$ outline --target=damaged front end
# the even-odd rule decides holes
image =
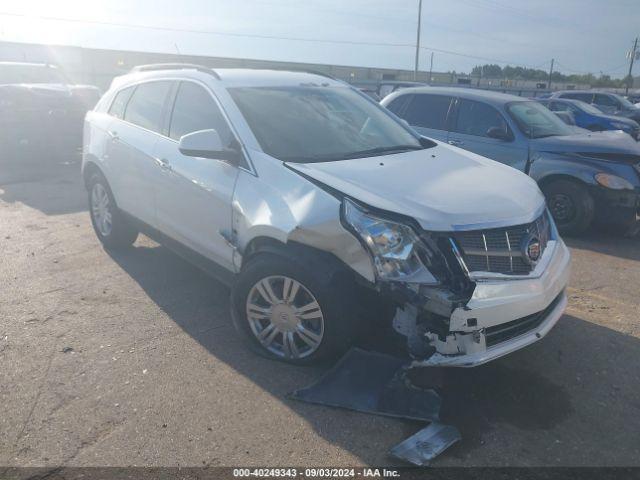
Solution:
[[[375,289],[396,306],[392,324],[393,330],[406,339],[407,350],[414,360],[413,366],[475,366],[515,351],[541,338],[553,327],[566,306],[565,288],[569,273],[569,254],[546,210],[536,212],[531,222],[511,227],[468,230],[459,232],[426,232],[412,219],[379,211],[344,198],[342,216],[343,224],[359,239],[372,258],[376,273]]]

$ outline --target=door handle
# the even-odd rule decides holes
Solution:
[[[116,131],[112,131],[108,130],[107,132],[112,141],[116,141],[119,140],[119,137],[117,132]]]
[[[155,159],[157,164],[164,170],[169,171],[173,170],[169,162],[166,158],[161,158],[159,159]]]
[[[455,139],[451,139],[453,140],[448,140],[448,144],[455,146],[463,145],[464,143],[463,141]]]

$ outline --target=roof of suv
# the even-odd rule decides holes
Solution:
[[[407,88],[393,93],[394,97],[410,93],[425,93],[447,95],[476,100],[480,100],[491,104],[502,105],[508,102],[519,101],[528,101],[529,99],[513,95],[493,91],[476,89],[453,87],[436,87],[424,86],[426,87]]]
[[[175,66],[169,66],[165,69],[151,65],[148,70],[143,67],[136,68],[129,73],[119,78],[118,84],[124,83],[128,80],[147,78],[161,78],[177,74],[200,77],[209,71],[212,77],[227,87],[256,87],[279,86],[296,86],[309,84],[337,86],[345,83],[320,73],[267,69],[213,68],[195,65]]]

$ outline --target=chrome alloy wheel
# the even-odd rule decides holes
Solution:
[[[106,237],[110,235],[112,230],[112,217],[111,206],[108,194],[104,186],[100,183],[94,183],[91,193],[91,211],[96,226],[98,230],[103,237]]]
[[[277,356],[284,358],[299,359],[309,356],[319,348],[324,334],[324,318],[319,304],[311,292],[299,282],[289,277],[278,275],[264,278],[256,283],[251,289],[246,299],[246,315],[253,333],[262,346]]]

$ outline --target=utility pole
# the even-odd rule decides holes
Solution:
[[[434,52],[431,52],[430,59],[430,66],[428,84],[430,85],[432,81],[433,62],[434,56]]]
[[[625,95],[627,95],[629,90],[629,83],[633,84],[633,82],[632,71],[636,54],[638,43],[638,37],[636,37],[634,44],[633,50],[631,51],[630,60],[629,72],[628,73],[625,90]]]
[[[551,89],[552,76],[554,64],[554,59],[552,59],[549,73],[549,76],[548,87],[550,91]]]
[[[416,81],[418,72],[419,62],[420,41],[421,29],[421,18],[422,4],[422,0],[419,0],[418,11],[417,34],[416,47],[415,58],[414,77],[414,81]]]

